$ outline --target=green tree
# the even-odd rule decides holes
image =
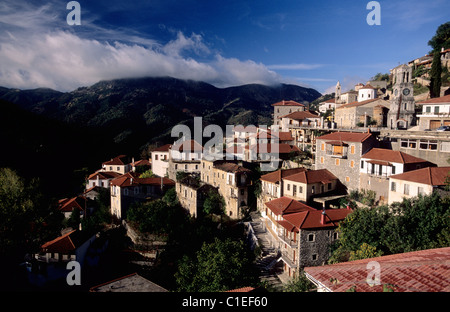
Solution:
[[[301,272],[298,272],[297,276],[289,281],[284,287],[284,292],[308,292],[314,289],[315,285],[306,277],[303,270],[299,271]]]
[[[150,170],[149,170],[142,172],[139,176],[139,178],[152,178],[157,176]]]
[[[46,202],[39,190],[38,180],[26,181],[13,170],[8,168],[0,168],[0,254],[6,255],[10,255],[17,252],[29,251],[38,247],[42,242],[58,232],[62,214],[55,211],[53,212],[43,203]]]
[[[442,72],[442,68],[439,51],[435,50],[433,53],[433,58],[431,70],[430,75],[430,97],[432,98],[439,97],[440,95],[440,91],[442,82],[441,77]]]
[[[435,51],[440,51],[442,47],[443,48],[446,49],[450,48],[450,22],[445,22],[447,23],[442,24],[438,27],[434,36],[429,40],[428,45],[432,47],[434,52]]]
[[[203,205],[203,212],[206,214],[216,214],[220,215],[224,214],[225,210],[225,201],[223,197],[216,191],[210,190],[207,197],[204,202]]]
[[[250,285],[254,285],[257,281],[256,275],[252,267],[253,259],[251,254],[243,241],[234,241],[228,238],[224,240],[216,239],[211,243],[204,243],[202,247],[196,254],[194,260],[186,256],[182,258],[179,264],[179,268],[175,276],[179,291],[187,291],[208,292],[223,291]]]
[[[349,260],[350,261],[369,258],[381,256],[382,252],[376,250],[376,247],[374,247],[366,243],[363,243],[358,250],[354,251],[350,251],[350,255]]]

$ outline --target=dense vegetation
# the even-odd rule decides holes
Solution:
[[[358,208],[343,221],[339,225],[340,239],[334,247],[330,263],[352,260],[390,254],[400,253],[418,250],[450,246],[450,199],[436,192],[428,196],[421,196],[411,199],[405,199],[401,202],[386,206],[367,208]]]

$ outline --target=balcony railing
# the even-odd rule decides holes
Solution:
[[[278,238],[283,242],[286,244],[287,244],[292,248],[298,248],[298,241],[295,241],[288,237],[279,233],[278,234]]]
[[[326,153],[326,155],[330,156],[334,158],[340,158],[345,159],[347,158],[347,154],[346,152],[340,153],[334,152],[330,150],[327,150]]]
[[[281,257],[282,261],[286,263],[289,267],[293,268],[297,268],[297,264],[296,261],[291,258],[288,253],[284,252],[281,252]]]

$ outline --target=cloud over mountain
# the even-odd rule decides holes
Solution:
[[[156,76],[171,76],[176,78],[206,81],[220,87],[252,83],[268,84],[268,85],[280,83],[282,78],[263,64],[252,61],[224,57],[220,53],[209,48],[202,35],[194,33],[188,36],[178,30],[175,38],[164,43],[142,37],[134,31],[129,32],[125,29],[116,30],[103,28],[95,23],[95,16],[87,14],[87,19],[82,19],[82,26],[69,26],[64,22],[67,12],[56,6],[53,1],[44,5],[19,3],[15,5],[11,2],[0,6],[0,22],[4,27],[4,32],[0,36],[0,85],[8,87],[26,88],[47,87],[63,91],[69,91],[81,86],[90,85],[100,80],[133,77]],[[26,15],[26,19],[18,17]]]

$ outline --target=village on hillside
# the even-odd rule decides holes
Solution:
[[[391,86],[385,79],[362,82],[344,93],[337,81],[334,97],[319,103],[316,110],[309,104],[280,98],[273,106],[272,127],[234,125],[233,137],[224,138],[221,160],[206,160],[204,142],[175,140],[153,149],[148,159],[137,159],[123,155],[113,155],[87,177],[84,192],[58,201],[58,208],[75,226],[68,227],[61,235],[42,245],[39,252],[28,255],[29,280],[38,285],[67,277],[66,263],[78,260],[83,270],[100,265],[96,261],[111,242],[101,233],[85,236],[80,221],[91,216],[97,208],[93,203],[100,197],[104,198],[112,220],[107,229],[123,228],[131,241],[129,252],[136,255],[135,263],[152,266],[160,260],[168,243],[164,236],[152,232],[152,226],[140,224],[143,207],[157,207],[155,201],[177,201],[190,219],[211,218],[221,224],[242,225],[247,248],[257,254],[255,265],[261,281],[260,285],[242,285],[241,291],[254,291],[261,288],[279,289],[305,277],[310,288],[319,291],[382,291],[388,289],[395,291],[450,291],[448,260],[450,256],[450,247],[430,248],[398,254],[381,255],[376,252],[352,261],[333,263],[329,261],[343,233],[340,224],[359,211],[381,207],[397,207],[406,200],[431,196],[436,193],[442,198],[450,195],[450,88],[443,88],[439,96],[431,98],[427,92],[415,94],[416,85],[429,83],[426,76],[413,76],[417,69],[430,67],[431,57],[426,56],[392,68],[389,79]],[[88,286],[90,291],[169,291],[169,287],[137,273],[128,274]],[[367,263],[377,261],[381,267],[381,282],[367,283]],[[450,49],[441,51],[442,65],[450,69]],[[279,166],[271,171],[261,170],[275,158]]]

